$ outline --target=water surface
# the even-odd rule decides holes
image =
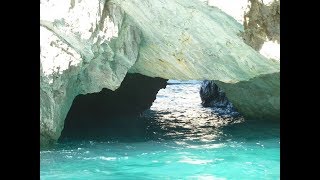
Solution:
[[[255,179],[280,179],[280,130],[279,123],[271,122],[247,121],[240,118],[236,119],[229,119],[216,116],[211,109],[201,107],[199,93],[200,84],[196,80],[182,83],[178,81],[169,81],[167,88],[160,90],[152,107],[137,119],[118,119],[106,132],[104,137],[95,138],[91,137],[85,140],[67,139],[58,143],[53,149],[40,151],[40,175],[42,180],[49,179]]]

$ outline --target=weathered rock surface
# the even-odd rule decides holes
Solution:
[[[138,56],[141,32],[135,25],[131,24],[130,17],[126,17],[123,11],[117,6],[111,3],[89,0],[78,2],[72,0],[70,1],[41,1],[40,40],[41,75],[40,88],[40,145],[44,145],[50,144],[58,139],[63,128],[65,119],[73,100],[78,94],[82,94],[98,92],[105,88],[113,90],[117,89],[120,85],[128,70],[134,63]]]
[[[222,115],[229,115],[231,116],[238,115],[233,112],[239,112],[248,120],[271,120],[276,121],[280,120],[280,76],[279,72],[274,74],[271,74],[259,76],[248,81],[244,81],[233,84],[216,81],[204,81],[200,90],[200,94],[202,101],[202,105],[205,107],[210,107],[214,108],[215,112]]]
[[[280,120],[280,73],[271,74],[258,76],[248,81],[244,81],[233,84],[216,81],[215,82],[220,88],[224,90],[228,99],[232,102],[235,107],[246,119],[251,120]]]
[[[151,77],[160,77],[166,79],[178,79],[182,80],[195,79],[200,80],[209,79],[233,84],[251,79],[261,75],[266,75],[280,72],[280,65],[278,61],[266,59],[245,43],[240,35],[244,28],[231,17],[216,8],[210,7],[198,1],[170,0],[161,0],[157,1],[149,0],[112,0],[106,1],[102,0],[62,1],[49,0],[40,2],[41,13],[40,18],[40,57],[41,61],[40,80],[40,140],[42,146],[50,144],[58,139],[64,126],[64,121],[74,99],[77,95],[98,92],[105,88],[115,91],[120,85],[127,73],[139,73]],[[268,90],[274,91],[277,87],[272,86]]]
[[[248,12],[244,16],[244,29],[245,31],[243,35],[245,42],[256,50],[260,50],[264,42],[268,40],[273,41],[280,43],[280,0],[273,0],[270,4],[265,4],[260,0],[249,0],[250,4],[250,8]]]
[[[119,5],[124,8],[125,12],[134,17],[143,34],[144,42],[140,47],[139,59],[128,72],[137,72],[152,77],[162,77],[166,79],[177,79],[184,80],[195,79],[199,80],[204,79],[218,79],[224,82],[233,83],[240,81],[247,80],[254,77],[258,74],[266,74],[279,71],[279,63],[265,58],[245,44],[239,34],[243,30],[241,25],[231,17],[214,7],[210,7],[197,1],[185,1],[179,0],[171,1],[167,0],[152,2],[146,1],[142,2],[137,0],[123,1],[119,1]]]
[[[221,100],[222,94],[215,94],[220,87],[227,92],[227,96],[238,110],[240,112],[245,116],[247,120],[255,120],[259,119],[270,120],[280,120],[280,73],[275,73],[273,74],[258,76],[248,81],[245,81],[233,84],[228,84],[217,81],[209,83],[218,84],[220,85],[213,90],[209,90],[211,86],[205,86],[207,92],[211,95],[210,102],[212,102],[211,107],[215,107],[214,103]],[[256,50],[260,50],[265,41],[270,40],[280,43],[280,0],[275,0],[269,1],[265,3],[259,0],[249,0],[250,3],[248,12],[245,13],[244,18],[244,32],[243,34],[245,42]],[[204,85],[209,84],[206,81]]]

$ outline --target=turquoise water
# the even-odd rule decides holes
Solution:
[[[65,140],[57,144],[53,149],[40,151],[40,173],[41,179],[150,179],[270,179],[280,179],[280,123],[247,121],[242,119],[234,119],[220,118],[213,114],[210,108],[202,108],[200,104],[199,91],[200,85],[196,82],[188,84],[169,84],[166,89],[160,90],[152,107],[137,119],[120,120],[118,125],[106,130],[106,136],[92,139],[80,140]]]

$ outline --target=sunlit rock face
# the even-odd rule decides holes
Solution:
[[[258,76],[248,81],[243,81],[233,84],[216,81],[215,82],[218,86],[224,90],[228,98],[233,104],[238,111],[248,120],[257,120],[280,121],[280,73],[271,74]]]
[[[280,0],[215,0],[199,0],[207,3],[209,6],[213,6],[217,7],[231,16],[235,19],[240,23],[244,25],[244,31],[242,35],[246,43],[258,51],[264,56],[271,59],[280,60]]]
[[[228,97],[237,109],[240,112],[249,120],[280,120],[280,73],[275,73],[271,74],[258,76],[248,81],[245,81],[233,84],[228,84],[221,82],[216,82],[226,92]],[[280,60],[280,0],[249,0],[248,9],[244,16],[244,31],[243,35],[245,42],[266,57],[271,59]]]
[[[78,94],[82,94],[98,92],[103,88],[114,90],[119,87],[128,70],[135,62],[138,56],[141,32],[131,21],[125,14],[121,8],[111,3],[96,0],[70,1],[55,1],[41,1],[40,38],[41,79],[40,84],[40,141],[42,145],[46,145],[58,139],[63,128],[65,118],[71,106],[73,100]]]
[[[143,35],[143,42],[140,47],[139,59],[128,72],[138,72],[145,75],[153,77],[162,77],[168,79],[179,79],[183,80],[194,79],[218,79],[224,82],[230,83],[234,83],[252,78],[259,74],[267,74],[279,71],[279,63],[265,58],[250,47],[244,43],[240,33],[243,27],[238,22],[215,7],[208,7],[207,5],[196,0],[192,1],[174,0],[150,1],[141,1],[137,0],[123,1],[116,1],[125,11],[128,15],[132,16],[142,31]]]
[[[176,0],[161,0],[157,1],[149,0],[111,0],[107,1],[99,0],[66,1],[54,0],[43,1],[39,2],[41,10],[40,21],[40,57],[41,61],[40,84],[40,137],[41,145],[50,144],[58,139],[64,126],[64,121],[74,98],[79,94],[84,94],[98,92],[105,88],[114,90],[118,88],[127,73],[139,73],[151,77],[160,77],[166,79],[177,79],[184,80],[193,79],[202,80],[206,79],[219,81],[232,84],[248,80],[260,75],[265,75],[280,72],[279,62],[267,59],[245,43],[240,35],[243,30],[243,26],[231,17],[215,7],[210,7],[197,0],[192,1]]]
[[[216,6],[218,7],[239,21],[244,24],[244,31],[243,36],[246,43],[258,51],[267,58],[271,58],[276,60],[280,60],[280,0],[267,0],[263,1],[257,0],[250,0],[246,2],[242,1],[236,2],[232,0],[225,1],[221,0],[207,0],[208,5]],[[219,84],[219,87],[226,91],[228,97],[237,109],[240,112],[245,116],[247,120],[280,120],[280,74],[276,73],[267,75],[258,76],[248,81],[232,84],[228,84],[217,81],[216,82],[210,81],[210,83]],[[220,97],[215,97],[212,102],[220,101]],[[213,96],[215,91],[211,91],[209,95]],[[247,7],[246,11],[243,10]]]
[[[248,12],[244,16],[244,29],[245,31],[243,35],[245,42],[257,50],[260,50],[265,42],[266,41],[274,41],[280,44],[280,0],[271,0],[267,1],[257,0],[249,0],[250,4],[250,8]]]
[[[258,76],[248,81],[242,81],[234,84],[230,83],[225,83],[218,81],[204,81],[201,86],[200,93],[203,107],[211,107],[219,110],[218,113],[219,114],[233,115],[237,110],[247,120],[257,120],[280,121],[280,73],[275,73],[266,75]],[[233,111],[235,106],[236,111]]]

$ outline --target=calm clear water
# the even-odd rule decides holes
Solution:
[[[166,89],[160,90],[152,107],[137,119],[121,120],[116,126],[106,130],[106,137],[86,140],[66,140],[60,143],[53,149],[40,151],[40,175],[42,180],[49,179],[143,179],[215,179],[255,179],[280,179],[280,124],[273,122],[248,122],[241,119],[225,119],[217,117],[210,108],[201,108],[199,93],[200,83],[192,81],[191,83],[176,83],[168,85]]]

